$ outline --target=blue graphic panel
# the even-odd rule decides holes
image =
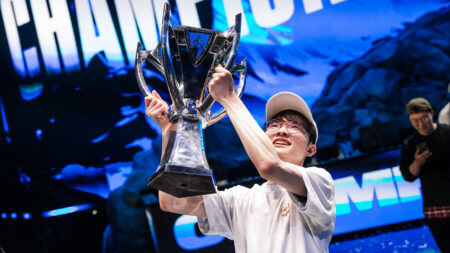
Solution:
[[[366,252],[370,253],[387,252],[405,252],[416,253],[420,252],[427,253],[441,252],[437,246],[431,233],[426,225],[423,225],[415,228],[400,227],[401,230],[397,231],[390,231],[386,232],[384,231],[372,236],[352,239],[345,241],[332,243],[329,247],[329,252],[333,253],[348,252]]]
[[[352,175],[335,178],[336,221],[334,234],[338,234],[352,232],[359,230],[424,218],[422,211],[422,202],[419,179],[411,183],[404,181],[398,166],[390,168],[382,168],[368,172],[354,171]],[[361,182],[357,182],[356,178],[362,178]]]
[[[174,236],[177,243],[182,249],[190,251],[212,246],[218,244],[226,238],[220,236],[212,235],[208,235],[200,236],[196,235],[195,228],[197,221],[197,217],[194,216],[182,215],[176,221],[174,225]]]

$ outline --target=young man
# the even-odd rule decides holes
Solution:
[[[250,189],[240,186],[235,187],[210,195],[181,198],[177,198],[163,192],[159,192],[160,207],[166,211],[197,216],[201,231],[205,234],[214,234],[224,236],[234,241],[236,252],[328,252],[328,247],[334,228],[335,215],[334,184],[331,175],[322,168],[304,168],[303,164],[306,158],[316,154],[317,128],[307,104],[298,96],[288,91],[274,95],[266,105],[267,128],[266,133],[261,129],[235,92],[231,74],[222,67],[218,67],[209,86],[210,93],[214,99],[224,106],[236,131],[249,157],[257,169],[261,177],[268,181],[262,185],[255,185]],[[152,97],[146,98],[146,113],[161,125],[163,133],[163,146],[167,140],[170,124],[167,118],[167,105],[155,91]]]
[[[416,131],[403,142],[400,170],[405,180],[411,182],[419,177],[421,182],[423,201],[423,209],[426,221],[439,247],[442,252],[450,252],[450,154],[450,127],[447,125],[441,125],[433,122],[433,109],[427,100],[422,98],[414,98],[406,105],[406,111],[412,125]]]

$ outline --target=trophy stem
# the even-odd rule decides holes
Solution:
[[[180,117],[176,126],[176,131],[171,132],[164,154],[157,171],[148,181],[148,185],[152,187],[177,197],[185,197],[215,193],[216,189],[212,171],[209,167],[204,153],[201,123],[198,119],[193,119]]]

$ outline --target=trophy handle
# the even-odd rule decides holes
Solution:
[[[161,43],[159,43],[155,49],[151,51],[146,51],[146,55],[144,59],[152,65],[158,72],[160,74],[164,77],[165,77],[165,72],[161,62],[161,54],[160,56],[159,50],[161,47]]]
[[[145,82],[144,76],[142,72],[142,63],[143,59],[145,59],[148,54],[148,51],[143,51],[141,42],[138,42],[136,53],[135,68],[135,76],[137,80],[139,89],[144,96],[148,96],[152,95],[148,87]]]
[[[240,97],[242,96],[245,85],[247,67],[247,63],[246,59],[243,59],[240,64],[242,66],[239,66],[240,70],[238,70],[240,73],[240,77],[238,86],[236,90],[237,95]],[[214,113],[210,118],[205,121],[204,121],[202,125],[203,129],[210,125],[211,125],[222,119],[226,114],[224,107],[221,107],[221,109]]]
[[[169,32],[173,37],[173,30],[169,24],[170,14],[170,6],[168,2],[165,2],[164,4],[162,25],[161,34],[161,41],[162,61],[164,69],[165,77],[168,86],[168,90],[173,102],[175,108],[180,111],[184,108],[184,103],[181,95],[178,89],[177,81],[175,77],[175,71],[173,67],[172,58],[170,54],[169,47],[170,49],[169,40]]]
[[[235,16],[235,35],[233,39],[233,43],[232,45],[230,57],[229,57],[225,66],[225,67],[227,70],[231,70],[232,65],[233,66],[237,53],[239,45],[240,40],[241,26],[241,13],[240,13]]]
[[[240,39],[241,27],[241,13],[240,13],[235,16],[235,33],[232,46],[230,55],[224,68],[230,71],[234,63],[237,53]],[[214,102],[214,100],[210,94],[208,94],[202,104],[198,107],[198,111],[199,111],[201,115],[204,115],[210,108]],[[210,125],[214,123],[210,123],[214,118],[220,116],[215,113],[208,122],[204,125],[204,129],[207,125]],[[237,88],[238,96],[241,97],[242,89]],[[218,111],[221,112],[218,114],[224,114],[224,110],[222,107],[222,109]],[[216,122],[221,119],[213,121]],[[239,86],[241,85],[240,83]],[[213,116],[216,115],[215,117]]]
[[[149,96],[151,93],[147,85],[146,84],[142,70],[142,62],[145,60],[151,64],[158,72],[160,74],[164,77],[165,75],[163,67],[161,63],[161,57],[158,50],[161,46],[161,43],[159,43],[155,50],[150,51],[146,50],[142,50],[143,47],[141,42],[138,41],[136,53],[135,68],[135,76],[137,80],[139,89],[144,96]]]

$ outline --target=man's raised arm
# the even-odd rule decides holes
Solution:
[[[254,119],[246,107],[235,92],[231,74],[225,69],[221,67],[217,67],[213,79],[210,83],[210,91],[215,100],[222,104],[226,110],[235,129],[250,159],[257,169],[261,177],[267,180],[278,184],[282,186],[288,191],[300,196],[306,197],[307,193],[302,174],[295,167],[300,165],[292,161],[283,161],[277,153],[274,146],[269,138],[259,126]]]
[[[206,217],[206,213],[202,196],[187,197],[183,198],[178,198],[166,193],[159,191],[159,198],[160,208],[164,211],[201,217]],[[173,124],[168,120],[168,110],[169,108],[167,104],[154,89],[152,95],[145,98],[146,111],[146,115],[150,117],[154,120],[161,126],[162,138],[162,152],[161,157],[163,156],[165,151]]]

